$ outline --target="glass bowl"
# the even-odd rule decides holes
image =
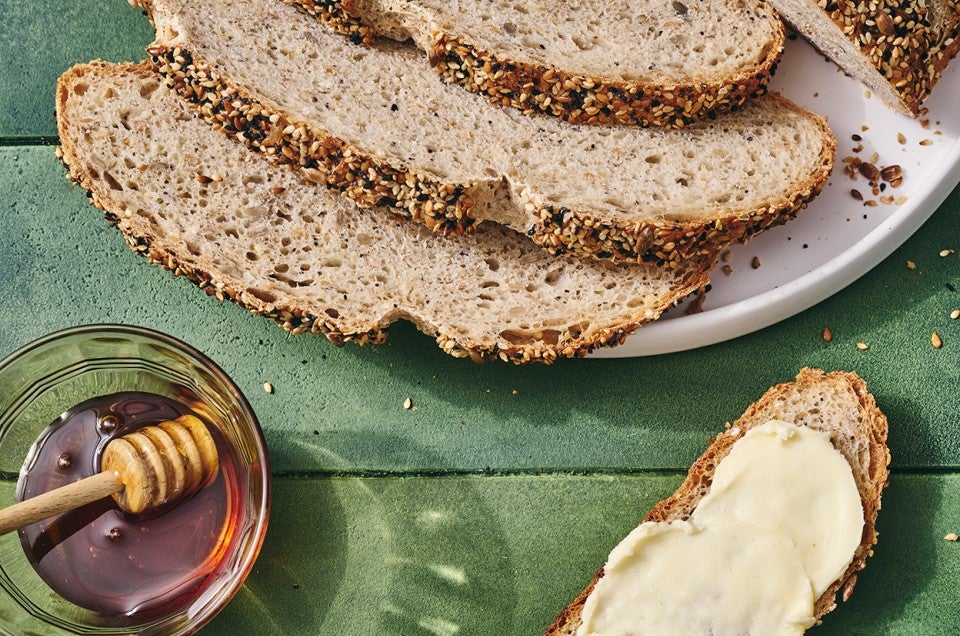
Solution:
[[[215,549],[203,559],[203,575],[195,578],[188,596],[148,612],[103,613],[77,606],[58,595],[35,571],[16,531],[0,537],[0,633],[151,634],[192,633],[218,613],[241,587],[257,556],[267,528],[270,504],[270,476],[265,443],[257,420],[242,392],[216,364],[189,345],[156,331],[123,325],[91,325],[64,330],[41,338],[0,361],[0,507],[14,503],[18,481],[30,464],[31,447],[68,409],[91,398],[123,392],[143,392],[169,398],[191,409],[213,429],[221,456],[220,475],[227,502]]]

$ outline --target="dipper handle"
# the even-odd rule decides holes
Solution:
[[[124,486],[117,471],[102,472],[50,491],[0,510],[0,534],[4,534],[13,530],[62,513],[121,491]]]

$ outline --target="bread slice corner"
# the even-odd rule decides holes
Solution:
[[[862,539],[847,570],[814,602],[814,616],[818,620],[836,607],[838,591],[845,602],[855,587],[857,573],[863,569],[877,539],[875,524],[881,501],[881,494],[887,483],[890,454],[887,445],[888,422],[863,380],[856,373],[803,368],[794,381],[773,386],[735,422],[719,435],[691,467],[686,478],[674,494],[656,504],[644,518],[642,522],[664,522],[687,519],[708,492],[715,469],[738,440],[754,427],[775,419],[829,433],[831,442],[849,463],[860,495],[864,516]],[[567,606],[544,632],[544,636],[574,636],[579,626],[585,602],[604,572],[602,566],[589,585]]]

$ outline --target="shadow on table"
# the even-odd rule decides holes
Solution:
[[[892,475],[883,498],[883,507],[878,518],[879,540],[873,557],[868,559],[866,569],[860,573],[854,594],[847,603],[842,603],[834,613],[825,617],[823,625],[810,632],[819,636],[856,634],[871,635],[887,633],[960,634],[960,617],[954,613],[956,601],[944,604],[938,600],[956,596],[956,589],[936,589],[932,587],[936,579],[945,580],[938,568],[937,541],[945,532],[933,526],[936,512],[940,510],[944,484],[936,475]],[[897,629],[898,619],[906,615],[909,607],[911,625]],[[918,611],[916,607],[929,605],[931,612]],[[917,624],[918,616],[923,622],[920,628]]]
[[[243,591],[209,627],[213,633],[248,633],[254,626],[259,634],[360,634],[364,633],[391,634],[508,634],[515,603],[512,559],[497,518],[476,493],[473,478],[335,477],[276,477],[274,481],[273,512],[263,550]],[[376,443],[399,452],[408,442],[387,436]],[[318,446],[314,453],[328,453]]]

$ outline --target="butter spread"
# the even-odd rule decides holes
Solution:
[[[645,634],[751,634],[755,635],[800,634],[814,623],[813,603],[847,569],[860,542],[864,520],[860,497],[849,464],[830,442],[828,434],[774,420],[749,430],[717,465],[710,489],[687,521],[644,523],[632,531],[611,553],[600,580],[585,603],[577,636],[627,636]]]

